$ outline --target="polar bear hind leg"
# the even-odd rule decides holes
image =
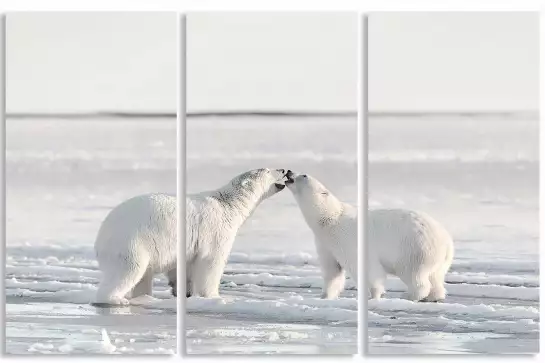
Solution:
[[[166,273],[166,275],[168,280],[168,284],[171,288],[171,291],[172,295],[176,297],[177,295],[177,268],[175,268],[170,270]]]
[[[368,279],[371,299],[380,299],[385,292],[384,283],[386,279],[387,275],[382,266],[378,264],[372,264],[368,272]]]
[[[128,298],[134,298],[143,295],[147,295],[152,296],[153,278],[153,274],[151,270],[147,269],[140,281],[136,284],[134,288],[125,296]]]
[[[422,301],[429,296],[431,290],[430,275],[428,271],[424,271],[420,270],[415,272],[402,274],[398,277],[407,285],[408,289],[407,299],[413,301]]]
[[[444,301],[446,296],[446,291],[444,287],[445,271],[441,268],[434,272],[430,275],[431,289],[429,294],[425,301],[434,302]]]
[[[192,279],[192,273],[194,269],[194,259],[186,261],[186,287],[185,285],[186,293],[186,297],[191,297],[194,293],[193,294]]]
[[[446,274],[450,268],[452,261],[451,255],[448,255],[445,263],[441,264],[430,276],[430,280],[432,287],[429,295],[426,301],[438,302],[439,301],[444,301],[446,297],[446,291],[444,286]]]
[[[435,302],[444,301],[446,297],[446,291],[444,285],[445,281],[445,277],[447,273],[451,266],[453,259],[453,255],[452,242],[450,242],[450,245],[447,251],[445,262],[439,265],[435,271],[430,275],[430,281],[432,286],[429,297],[425,300]]]
[[[192,290],[193,292],[192,282],[190,278],[186,278],[186,297],[191,297],[193,294]]]
[[[103,277],[100,283],[97,293],[97,303],[103,304],[122,305],[128,305],[129,301],[126,297],[131,290],[142,280],[148,269],[149,259],[137,261],[130,257],[126,258],[120,258],[115,261],[109,261],[108,267],[101,266],[103,270]]]

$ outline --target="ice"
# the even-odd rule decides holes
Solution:
[[[486,297],[491,298],[520,300],[537,301],[539,300],[539,287],[512,286],[498,285],[483,283],[465,283],[459,282],[455,284],[449,283],[449,280],[447,276],[447,283],[445,286],[448,293],[456,296],[477,297]],[[406,286],[398,279],[389,279],[386,283],[386,287],[388,291],[394,291],[398,292],[402,291],[406,291]]]
[[[446,278],[447,297],[443,303],[418,303],[402,300],[406,287],[398,278],[388,278],[385,299],[368,301],[368,349],[371,354],[536,353],[539,348],[540,309],[539,304],[539,190],[538,185],[539,165],[538,116],[520,118],[515,117],[489,118],[453,115],[449,117],[423,115],[419,117],[371,117],[369,127],[369,205],[374,208],[402,207],[425,211],[440,221],[453,235],[455,250],[454,262]]]
[[[6,187],[7,209],[5,290],[6,302],[6,353],[12,354],[174,354],[176,347],[176,315],[177,299],[173,298],[164,276],[157,276],[154,283],[153,297],[138,299],[129,307],[98,308],[89,304],[95,300],[97,285],[101,277],[95,257],[93,243],[100,224],[110,209],[122,201],[135,195],[153,192],[176,192],[176,122],[174,118],[133,120],[121,119],[44,119],[22,120],[8,119],[6,126]]]
[[[499,275],[487,274],[483,272],[472,273],[472,272],[453,272],[448,274],[446,279],[450,283],[461,283],[484,284],[503,285],[512,286],[535,287],[539,287],[539,277],[535,275],[533,276],[519,276],[505,275],[503,274]]]
[[[123,346],[119,347],[113,344],[109,335],[105,328],[100,331],[100,339],[94,340],[80,340],[73,338],[68,338],[56,345],[49,343],[35,343],[30,346],[28,350],[29,353],[50,354],[112,354],[135,353],[135,349],[129,346]],[[155,348],[146,348],[139,352],[141,354],[175,354],[174,350],[161,347]],[[124,339],[115,339],[115,343],[124,343]],[[134,339],[130,342],[134,344]]]
[[[539,310],[534,307],[522,307],[524,306],[507,307],[499,304],[485,305],[487,304],[471,305],[467,305],[456,303],[442,303],[420,302],[415,302],[402,299],[382,299],[378,300],[374,299],[368,301],[368,308],[373,311],[386,312],[418,313],[423,314],[427,313],[470,316],[474,316],[478,318],[493,319],[539,319]]]
[[[256,274],[251,273],[231,275],[227,275],[224,280],[236,283],[237,285],[248,284],[254,284],[259,286],[278,287],[287,287],[310,288],[322,288],[323,284],[323,280],[320,276],[308,277],[274,275],[270,273],[263,273],[265,272]],[[356,287],[355,283],[351,280],[346,282],[346,289],[355,289]]]
[[[258,255],[254,254],[250,255],[246,253],[238,252],[233,252],[229,257],[229,263],[254,263],[264,265],[276,265],[280,264],[297,265],[317,265],[316,257],[308,253],[303,252],[288,254],[274,254],[276,255],[266,254]]]
[[[62,353],[75,353],[77,352],[91,354],[111,354],[115,352],[117,348],[116,346],[112,344],[107,332],[104,328],[101,331],[101,341],[82,341],[68,340],[62,345],[57,348],[58,351]]]
[[[313,236],[302,216],[291,193],[286,190],[263,202],[238,233],[223,276],[220,291],[221,299],[189,298],[186,303],[187,315],[185,319],[187,349],[189,354],[279,354],[354,354],[357,350],[358,305],[355,284],[351,278],[346,281],[347,288],[338,300],[320,300],[322,283]],[[238,117],[188,118],[187,129],[187,181],[188,193],[217,188],[238,174],[254,168],[282,168],[309,173],[321,180],[343,200],[357,205],[357,152],[356,137],[357,125],[355,117],[262,117],[258,116]]]
[[[280,321],[289,323],[295,321],[311,321],[331,323],[340,322],[357,326],[357,305],[351,301],[346,304],[343,300],[328,302],[324,302],[320,300],[311,299],[307,302],[305,299],[299,300],[267,300],[235,299],[230,301],[222,299],[211,299],[189,298],[185,305],[187,313],[210,313],[244,317],[258,318],[263,321]]]

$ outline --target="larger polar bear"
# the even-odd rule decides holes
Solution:
[[[225,266],[235,238],[239,229],[261,202],[282,190],[285,186],[282,181],[285,175],[285,169],[259,169],[246,172],[236,177],[222,187],[218,189],[188,196],[186,200],[186,281],[187,296],[215,297],[219,295],[218,289]]]
[[[172,282],[176,280],[177,248],[177,218],[176,197],[165,194],[150,194],[134,197],[120,204],[111,211],[101,225],[95,243],[95,250],[100,269],[103,274],[97,293],[97,304],[128,304],[130,298],[146,294],[151,296],[153,276],[158,273],[167,273],[174,295],[176,290]]]
[[[357,282],[358,277],[357,268],[358,263],[357,242],[357,212],[356,208],[339,200],[325,187],[316,179],[308,175],[297,175],[288,169],[286,185],[293,194],[308,225],[315,235],[315,242],[324,281],[322,298],[330,299],[337,298],[345,286],[345,269],[353,280]]]
[[[440,301],[445,299],[444,278],[452,263],[454,251],[452,238],[442,225],[425,213],[400,209],[378,209],[368,211],[368,232],[367,267],[368,281],[372,298],[380,298],[384,292],[384,284],[387,274],[398,276],[408,286],[408,299],[415,301]]]

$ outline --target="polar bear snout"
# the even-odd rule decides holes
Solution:
[[[286,185],[291,184],[293,184],[295,181],[296,174],[294,173],[290,170],[289,169],[285,175],[286,179],[287,179],[285,183]]]
[[[286,185],[284,183],[283,185],[283,180],[286,174],[285,169],[275,169],[276,173],[278,173],[276,180],[276,181],[274,184],[276,188],[276,190],[274,191],[278,192],[284,189]]]
[[[308,180],[308,175],[304,174],[297,174],[290,170],[287,171],[286,176],[287,179],[285,183],[292,190],[293,190],[291,187],[297,184],[301,184],[301,182],[307,182]]]

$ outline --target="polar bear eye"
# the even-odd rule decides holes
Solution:
[[[304,178],[307,178],[307,175],[305,174],[301,176]]]

